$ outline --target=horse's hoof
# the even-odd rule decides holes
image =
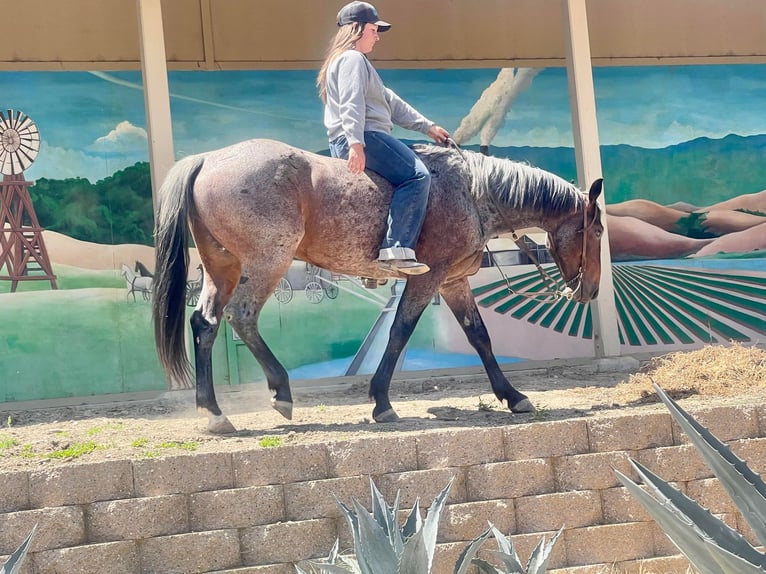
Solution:
[[[273,398],[271,402],[273,408],[288,420],[292,420],[293,404],[292,402],[277,400]]]
[[[396,413],[393,408],[391,408],[378,415],[373,417],[377,423],[381,423],[398,422],[400,418]]]
[[[511,412],[516,413],[526,413],[535,412],[536,409],[530,400],[525,398],[510,407]]]
[[[210,415],[208,423],[208,431],[215,434],[228,434],[237,432],[235,428],[225,415]]]

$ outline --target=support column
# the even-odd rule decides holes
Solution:
[[[153,203],[156,211],[158,189],[174,161],[172,129],[163,24],[162,17],[161,0],[137,0],[137,6],[142,73],[148,134]]]
[[[567,52],[567,67],[578,182],[579,187],[587,191],[591,183],[602,176],[602,171],[593,80],[586,5],[586,0],[562,0],[562,10],[564,18],[565,41]],[[598,299],[590,303],[593,320],[595,356],[599,358],[619,356],[620,349],[610,252],[605,217],[605,195],[609,184],[605,181],[605,189],[598,201],[602,209],[604,229],[601,256],[601,279]]]

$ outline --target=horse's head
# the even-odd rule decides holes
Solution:
[[[549,250],[563,277],[566,285],[571,291],[571,297],[577,302],[586,302],[596,298],[599,289],[601,266],[601,238],[603,234],[603,225],[601,221],[601,212],[597,200],[602,191],[603,179],[598,179],[591,185],[588,195],[588,201],[568,217],[564,218],[556,228],[548,232]]]

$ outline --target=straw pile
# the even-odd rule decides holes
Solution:
[[[615,388],[616,398],[622,402],[657,399],[652,387],[652,382],[657,384],[672,397],[677,398],[693,395],[718,396],[730,396],[749,393],[760,388],[766,388],[766,349],[735,343],[727,345],[709,345],[694,351],[676,352],[654,358],[637,373],[630,376],[628,380]]]

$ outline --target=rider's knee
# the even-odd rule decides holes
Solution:
[[[415,172],[416,178],[422,181],[427,185],[430,185],[431,179],[431,174],[429,170],[422,161],[418,160],[415,163]]]

